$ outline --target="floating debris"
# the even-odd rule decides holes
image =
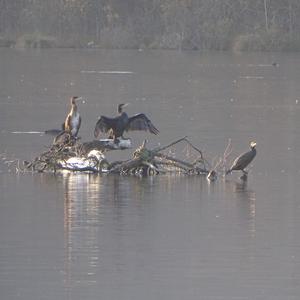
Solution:
[[[131,74],[135,74],[135,72],[129,71],[108,71],[110,70],[105,71],[89,70],[82,70],[81,73],[92,74],[118,74],[122,75]]]
[[[144,141],[141,146],[134,150],[131,158],[124,161],[116,161],[109,163],[105,156],[106,151],[127,149],[131,147],[131,140],[119,139],[116,144],[114,139],[97,140],[83,143],[71,136],[62,143],[53,144],[49,149],[30,162],[25,160],[23,171],[42,172],[57,172],[66,170],[69,171],[127,175],[136,175],[141,176],[172,173],[178,173],[190,175],[207,175],[209,172],[208,167],[209,163],[204,158],[201,150],[196,147],[185,137],[177,140],[165,146],[152,149],[146,148],[147,140]],[[197,158],[192,161],[176,158],[175,156],[165,153],[180,143],[184,143],[193,149]]]
[[[238,78],[245,79],[255,79],[260,80],[265,78],[262,76],[241,76]]]
[[[213,181],[217,180],[217,176],[218,178],[217,173],[214,169],[210,171],[209,172],[207,176],[207,178],[209,181]]]
[[[95,150],[93,150],[88,153],[86,157],[70,157],[69,159],[65,160],[57,161],[58,166],[62,169],[65,170],[73,171],[88,172],[100,172],[104,173],[108,172],[108,169],[107,169],[109,165],[105,158],[105,157],[101,151]]]
[[[10,133],[17,134],[42,134],[45,132],[37,131],[13,131]]]

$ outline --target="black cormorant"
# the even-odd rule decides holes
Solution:
[[[114,139],[116,141],[119,137],[123,138],[124,131],[142,130],[147,131],[154,134],[158,134],[159,132],[158,130],[152,123],[145,114],[141,113],[135,115],[131,117],[128,117],[127,113],[121,110],[128,104],[118,104],[118,110],[119,116],[114,118],[110,118],[105,116],[101,116],[97,122],[95,127],[94,134],[96,138],[102,133],[109,133],[109,137]]]
[[[246,174],[247,176],[247,171],[244,170],[251,162],[254,158],[256,155],[256,142],[251,142],[250,145],[251,150],[243,154],[242,154],[235,159],[230,169],[228,170],[227,170],[226,174],[228,174],[235,170],[241,170],[245,176]]]

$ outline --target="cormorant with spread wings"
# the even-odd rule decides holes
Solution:
[[[145,114],[141,113],[135,115],[131,117],[128,117],[127,113],[122,110],[127,104],[118,104],[118,111],[119,115],[114,118],[103,116],[100,117],[96,124],[94,132],[94,136],[97,138],[101,133],[109,133],[109,137],[114,139],[116,141],[119,137],[123,138],[124,131],[128,131],[139,130],[148,131],[151,133],[155,134],[155,135],[159,133],[158,129],[155,127]]]

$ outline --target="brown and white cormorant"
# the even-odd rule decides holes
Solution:
[[[247,152],[243,154],[242,154],[235,159],[230,169],[228,170],[227,170],[226,174],[228,174],[235,170],[239,170],[243,172],[244,176],[247,176],[248,172],[244,170],[251,162],[254,158],[256,155],[256,142],[251,142],[250,145],[251,150]]]
[[[71,108],[71,109],[65,120],[64,125],[63,123],[63,128],[65,132],[69,133],[74,137],[76,137],[80,128],[81,122],[81,117],[78,111],[78,106],[77,108],[76,100],[78,100],[82,98],[80,97],[74,96],[70,98]]]
[[[123,138],[124,131],[128,131],[139,130],[148,131],[151,133],[155,134],[155,135],[159,133],[158,129],[155,127],[145,114],[141,113],[135,115],[131,117],[128,117],[127,113],[122,111],[123,107],[127,106],[129,104],[118,104],[118,111],[119,115],[114,118],[110,118],[105,116],[101,116],[97,122],[95,127],[94,134],[96,138],[102,133],[109,133],[109,138],[113,138],[116,141],[119,137]]]

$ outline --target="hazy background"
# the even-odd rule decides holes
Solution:
[[[0,0],[0,43],[4,46],[29,47],[90,47],[113,48],[157,48],[180,49],[212,49],[223,50],[227,49],[242,50],[300,50],[300,2],[296,0],[150,0],[71,0],[33,0],[29,1],[9,0]]]

